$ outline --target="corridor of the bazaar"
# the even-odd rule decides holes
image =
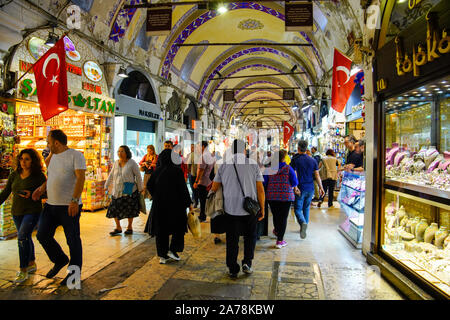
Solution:
[[[450,0],[294,0],[290,1],[88,0],[0,0],[0,300],[155,300],[198,301],[227,300],[241,301],[302,300],[448,300],[450,296],[450,96]]]

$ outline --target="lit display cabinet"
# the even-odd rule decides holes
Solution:
[[[450,299],[450,104],[450,41],[446,32],[450,27],[450,1],[427,1],[427,10],[420,11],[423,6],[401,11],[412,16],[418,14],[416,19],[377,51],[375,57],[375,87],[377,92],[374,115],[375,121],[375,161],[372,204],[372,233],[370,239],[370,250],[367,254],[367,261],[371,264],[378,265],[384,277],[411,299]],[[394,14],[391,19],[398,19]]]
[[[448,120],[450,116],[450,77],[446,77],[419,87],[384,101],[385,157],[382,210],[380,242],[382,251],[450,298],[450,137]]]

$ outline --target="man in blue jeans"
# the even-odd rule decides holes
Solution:
[[[298,144],[298,153],[293,158],[291,162],[291,166],[296,172],[298,178],[299,184],[295,190],[296,192],[294,205],[294,209],[297,220],[300,225],[300,237],[305,240],[306,237],[306,231],[308,226],[310,206],[314,193],[314,177],[318,185],[320,196],[324,196],[324,192],[318,170],[318,165],[315,159],[306,154],[308,143],[302,139]]]
[[[80,236],[80,214],[82,206],[81,197],[85,180],[86,162],[82,153],[76,150],[68,148],[67,143],[67,137],[63,131],[55,129],[49,132],[47,139],[51,154],[48,158],[48,178],[46,182],[35,190],[32,196],[33,200],[38,199],[46,190],[48,198],[41,215],[37,234],[37,238],[46,252],[49,258],[54,264],[53,268],[46,274],[47,279],[55,277],[64,266],[69,264],[68,273],[60,284],[64,286],[68,285],[79,284],[80,279],[76,279],[77,271],[81,273],[82,261],[82,244]],[[70,260],[66,255],[54,237],[56,229],[62,224],[70,252]]]

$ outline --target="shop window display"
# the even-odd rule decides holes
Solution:
[[[14,108],[11,102],[1,102],[0,117],[0,192],[5,188],[8,177],[13,167],[14,146],[16,133],[15,131],[14,118]],[[17,231],[12,218],[12,195],[0,206],[0,240],[7,239],[16,235]]]
[[[17,132],[21,142],[17,145],[18,151],[27,148],[35,148],[41,155],[43,151],[47,146],[46,139],[49,131],[53,129],[60,129],[64,131],[68,137],[68,147],[80,151],[84,154],[87,164],[85,187],[82,194],[83,205],[83,209],[92,211],[103,208],[105,203],[105,194],[103,186],[111,166],[111,137],[110,139],[111,118],[99,116],[94,114],[71,110],[70,109],[54,117],[46,122],[44,122],[39,110],[39,107],[34,104],[18,104],[16,105],[17,111]]]
[[[385,102],[385,168],[382,228],[381,239],[382,248],[385,253],[424,280],[440,290],[445,296],[450,296],[450,160],[449,103],[450,91],[448,77],[415,89]]]

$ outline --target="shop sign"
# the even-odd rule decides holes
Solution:
[[[313,6],[312,2],[298,3],[289,3],[285,2],[285,31],[313,31]]]
[[[115,110],[115,102],[111,101],[104,100],[100,98],[94,98],[90,96],[84,97],[81,93],[75,96],[72,96],[70,91],[68,91],[69,99],[68,98],[69,107],[74,106],[76,107],[89,109],[89,111],[96,111],[104,113],[109,113],[114,114]],[[20,88],[19,92],[23,95],[23,98],[28,98],[37,95],[37,90],[33,86],[33,80],[29,79],[24,79],[26,80],[21,81]]]
[[[88,91],[93,92],[98,94],[102,94],[101,87],[102,86],[100,86],[85,82],[82,82],[82,89]]]
[[[27,72],[28,70],[28,73],[32,74],[35,72],[31,68],[33,64],[34,63],[31,63],[20,60],[19,63],[19,70],[23,72]],[[82,70],[81,68],[66,62],[67,67],[67,71],[73,74],[81,76],[82,74]]]
[[[148,36],[152,36],[169,35],[171,31],[172,27],[172,8],[163,8],[161,9],[151,9],[147,10],[146,27],[146,31]]]
[[[151,112],[140,109],[139,110],[139,116],[147,117],[150,118],[154,119],[159,120],[160,116],[161,115]]]
[[[401,37],[397,36],[395,39],[396,49],[396,61],[397,75],[402,76],[412,71],[415,77],[419,77],[420,73],[419,67],[440,58],[441,56],[450,52],[450,39],[446,29],[440,29],[436,20],[437,18],[433,12],[429,12],[426,16],[427,24],[426,50],[422,44],[413,44],[413,53],[404,53],[402,41]]]
[[[380,49],[376,53],[376,90],[381,94],[380,98],[384,99],[392,95],[396,95],[405,87],[410,86],[418,81],[418,77],[423,78],[428,77],[432,78],[444,76],[450,66],[450,37],[448,33],[450,29],[450,1],[442,1],[436,5],[424,16],[420,18],[408,28],[404,30],[394,39],[387,43]]]

